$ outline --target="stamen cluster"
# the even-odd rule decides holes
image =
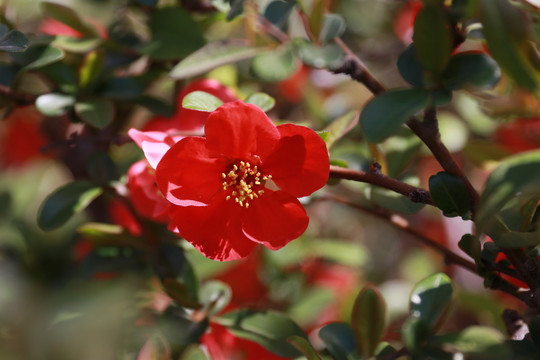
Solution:
[[[264,187],[267,180],[273,177],[270,175],[262,175],[257,165],[252,167],[251,163],[246,161],[240,161],[232,167],[228,173],[222,172],[222,180],[223,178],[222,186],[223,190],[231,189],[231,194],[226,196],[226,200],[233,198],[241,207],[245,206],[247,209],[249,206],[249,200],[254,200],[264,193]]]

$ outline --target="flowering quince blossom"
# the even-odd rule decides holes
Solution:
[[[260,243],[273,250],[277,250],[302,234],[308,225],[309,218],[297,198],[309,195],[326,184],[329,176],[329,157],[324,141],[312,129],[291,124],[275,126],[262,110],[254,105],[237,101],[224,104],[209,115],[205,128],[206,137],[185,137],[168,150],[158,163],[155,174],[158,188],[168,201],[175,205],[169,208],[169,228],[177,232],[206,256],[215,260],[224,261],[238,259],[246,256]]]

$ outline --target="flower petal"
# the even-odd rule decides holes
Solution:
[[[329,158],[327,149],[324,142],[317,133],[306,127],[289,124],[285,124],[277,127],[281,135],[281,139],[268,158],[263,159],[263,167],[265,174],[272,174],[272,179],[279,188],[296,197],[300,197],[309,195],[325,185],[328,180],[329,174]]]
[[[252,240],[263,244],[272,250],[276,250],[282,247],[292,240],[300,236],[307,228],[309,220],[304,208],[296,198],[282,191],[266,191],[261,197],[250,203],[249,211],[245,211],[243,229],[245,234]]]
[[[222,180],[221,175],[226,166],[225,159],[212,156],[209,152],[206,146],[206,139],[197,137],[188,137],[181,140],[176,144],[163,156],[156,169],[156,180],[159,189],[169,201],[177,205],[194,205],[193,201],[208,204],[214,195],[222,189]]]
[[[178,140],[173,138],[168,133],[157,131],[142,132],[133,128],[128,131],[129,135],[133,140],[143,151],[147,160],[154,170],[163,156]]]
[[[211,259],[221,261],[226,261],[239,259],[245,257],[255,248],[256,244],[243,234],[242,229],[242,208],[232,201],[227,201],[221,197],[209,205],[196,207],[190,206],[179,206],[173,207],[171,214],[171,224],[177,228],[182,236],[194,246],[205,256]]]
[[[253,157],[263,157],[272,150],[279,138],[279,133],[276,127],[262,110],[255,105],[247,104],[241,101],[226,103],[211,113],[205,127],[205,132],[208,143],[208,148],[215,153],[222,154],[230,158],[248,160]]]

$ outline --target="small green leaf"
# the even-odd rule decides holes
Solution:
[[[430,92],[424,89],[414,88],[407,88],[405,89],[393,89],[375,97],[368,102],[361,113],[360,122],[365,135],[370,142],[380,142],[392,135],[398,132],[402,125],[410,119],[414,115],[428,105],[430,100]]]
[[[0,51],[13,52],[23,52],[28,48],[30,43],[27,37],[21,32],[17,30],[12,30],[0,37]]]
[[[505,159],[489,176],[482,193],[476,217],[477,226],[482,227],[488,225],[498,212],[502,209],[504,205],[518,193],[523,197],[530,196],[534,196],[540,194],[538,187],[538,183],[540,180],[540,151],[533,151],[522,153]]]
[[[178,80],[199,75],[218,67],[254,57],[260,51],[264,48],[259,48],[249,45],[245,40],[232,39],[210,43],[189,55],[175,66],[169,74],[170,77]]]
[[[329,149],[341,138],[353,129],[357,124],[359,120],[359,112],[349,112],[332,121],[323,131],[328,133],[325,140],[327,148]]]
[[[143,95],[135,100],[137,104],[145,107],[149,110],[154,114],[166,117],[170,117],[174,114],[175,110],[173,106],[169,103],[165,101],[158,98]]]
[[[261,345],[273,353],[279,356],[292,358],[302,355],[297,349],[286,340],[292,336],[299,336],[307,340],[307,337],[303,330],[294,322],[285,315],[274,311],[259,312],[250,310],[243,309],[230,312],[214,320],[227,327],[235,336],[253,341]]]
[[[443,74],[441,80],[445,87],[449,89],[458,89],[470,85],[480,88],[491,88],[500,80],[501,72],[499,67],[495,61],[486,54],[478,53],[463,53],[452,56],[447,68]]]
[[[95,199],[102,194],[103,190],[94,183],[86,181],[74,181],[59,188],[49,195],[42,204],[38,212],[38,224],[41,229],[46,230],[51,230],[61,226],[71,218],[75,214],[83,210]]]
[[[311,343],[303,337],[297,336],[291,336],[286,340],[291,344],[297,348],[305,356],[307,360],[323,360],[316,351]]]
[[[404,214],[412,214],[416,213],[422,209],[426,205],[422,203],[416,203],[412,201],[408,197],[391,190],[384,189],[379,187],[372,187],[368,197],[371,201],[378,205],[396,212]]]
[[[258,92],[250,95],[245,99],[245,103],[253,104],[257,106],[266,112],[272,109],[275,105],[275,99],[267,94],[262,92]]]
[[[26,52],[18,54],[12,54],[12,56],[17,58],[23,61],[24,65],[20,71],[27,71],[36,69],[41,68],[59,61],[64,58],[65,53],[61,50],[51,46],[34,46],[29,48]]]
[[[275,82],[282,81],[290,77],[297,68],[298,63],[294,56],[293,52],[289,46],[282,46],[272,50],[256,55],[253,59],[251,65],[251,69],[254,74],[255,75],[262,80],[270,82]]]
[[[355,343],[355,336],[352,329],[348,324],[341,322],[332,322],[322,327],[319,331],[319,336],[325,344],[328,350],[336,360],[354,360],[358,358]]]
[[[145,89],[144,85],[141,81],[136,78],[130,77],[120,77],[116,78],[112,78],[108,79],[108,81],[101,85],[99,91],[102,96],[107,97],[112,99],[125,100],[134,100],[140,97],[143,93]]]
[[[36,106],[39,111],[43,114],[47,116],[60,116],[67,112],[75,103],[76,99],[72,96],[63,94],[55,93],[40,95],[36,100]]]
[[[515,248],[532,247],[540,244],[540,232],[526,232],[510,231],[492,237],[496,245],[502,248]]]
[[[76,38],[69,36],[57,35],[52,44],[53,46],[68,52],[79,54],[85,54],[91,51],[96,50],[99,46],[103,44],[104,40],[100,37],[80,38]]]
[[[202,91],[195,91],[186,95],[183,99],[182,103],[182,107],[193,110],[208,112],[212,112],[224,103],[220,99],[213,95]]]
[[[101,74],[104,66],[105,57],[103,51],[92,51],[85,56],[79,69],[79,86],[83,89],[96,82]]]
[[[416,284],[411,294],[409,306],[410,308],[409,313],[411,318],[415,318],[421,320],[427,324],[430,329],[434,330],[439,326],[445,315],[449,307],[453,291],[453,287],[450,278],[443,272],[432,275]]]
[[[102,129],[111,123],[114,118],[115,111],[114,106],[111,100],[105,99],[100,98],[98,99],[93,99],[83,102],[77,102],[74,107],[76,113],[84,122],[97,128]]]
[[[374,353],[385,332],[385,325],[386,305],[382,296],[374,286],[368,284],[362,290],[357,297],[355,301],[352,313],[351,323],[356,339],[356,346],[359,353],[362,357],[367,358],[371,357]]]
[[[346,24],[344,19],[341,15],[328,13],[324,15],[324,19],[322,29],[319,36],[319,40],[323,43],[325,43],[333,41],[335,37],[341,36],[344,32],[346,28]]]
[[[460,216],[466,220],[470,219],[470,211],[471,203],[468,191],[465,185],[461,179],[453,175],[446,172],[440,172],[429,178],[429,188],[432,199],[435,205],[442,210],[445,216],[450,217]]]
[[[280,28],[282,28],[286,26],[290,14],[296,5],[297,4],[293,1],[274,0],[268,4],[264,11],[264,17],[273,24]]]
[[[423,83],[424,71],[417,59],[414,43],[411,43],[401,54],[398,59],[397,64],[398,69],[403,78],[412,85],[416,87],[423,87]]]
[[[343,61],[344,55],[343,51],[336,43],[330,43],[320,46],[317,45],[302,39],[297,39],[294,44],[297,55],[306,65],[316,68],[323,69],[332,69],[341,65]]]
[[[157,60],[173,60],[190,55],[195,51],[201,48],[205,43],[202,32],[198,25],[192,18],[190,13],[178,7],[165,7],[152,12],[148,24],[151,30],[152,36],[151,41],[140,49],[141,52]]]
[[[491,54],[504,71],[515,81],[518,86],[526,88],[530,90],[535,90],[538,86],[538,73],[534,65],[538,60],[538,56],[536,50],[532,49],[534,38],[531,27],[532,21],[526,13],[506,0],[479,0],[480,18],[482,22],[484,34]]]
[[[209,360],[205,353],[206,352],[202,350],[200,345],[196,344],[192,344],[186,348],[187,349],[183,351],[181,356],[179,360]]]
[[[452,49],[450,26],[442,6],[426,4],[415,17],[413,40],[415,45],[417,58],[422,67],[436,75],[441,73],[446,67],[449,61]]]
[[[199,291],[199,301],[205,306],[207,315],[211,316],[220,312],[228,305],[231,300],[232,296],[232,292],[230,286],[227,284],[218,280],[210,280],[205,282],[202,286]]]
[[[479,240],[476,236],[469,234],[464,234],[458,243],[459,248],[476,261],[480,261],[481,251],[481,245]]]
[[[410,352],[414,354],[419,352],[419,350],[426,340],[431,336],[433,332],[432,330],[424,319],[414,317],[410,317],[406,319],[401,328],[402,336],[405,346]]]
[[[165,278],[163,282],[163,286],[166,293],[175,301],[180,305],[187,308],[192,309],[199,309],[203,306],[194,299],[192,295],[188,286],[179,282],[177,279],[171,278]]]
[[[505,340],[505,336],[499,331],[491,327],[483,326],[471,326],[457,333],[440,336],[429,343],[437,347],[450,348],[457,352],[462,353],[465,359],[480,359],[501,360],[519,358],[512,354]]]

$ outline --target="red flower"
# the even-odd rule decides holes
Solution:
[[[40,24],[37,31],[50,35],[59,36],[57,35],[71,37],[80,39],[86,36],[81,32],[64,23],[61,22],[53,18],[48,17],[43,20]],[[84,19],[87,23],[95,28],[99,36],[103,39],[108,39],[107,29],[99,22],[93,19]]]
[[[276,127],[261,109],[253,105],[235,101],[221,106],[209,116],[205,128],[206,138],[196,137],[187,137],[179,141],[166,152],[156,168],[156,178],[158,187],[168,200],[177,206],[171,207],[169,228],[175,229],[207,257],[221,261],[238,259],[247,256],[258,242],[273,250],[279,249],[305,232],[309,220],[297,197],[306,196],[325,185],[329,175],[329,159],[325,144],[315,132],[305,127],[287,124]]]
[[[143,129],[143,131],[151,131],[170,132],[176,130],[184,131],[199,130],[203,128],[210,113],[183,108],[181,105],[184,97],[188,94],[195,91],[203,91],[211,94],[217,97],[224,102],[229,102],[237,100],[232,90],[213,79],[200,79],[191,83],[180,92],[177,97],[177,112],[171,117],[166,117],[156,116],[150,119]]]
[[[540,117],[536,118],[521,118],[511,123],[505,124],[501,126],[497,129],[496,136],[497,141],[512,153],[516,153],[540,148]]]
[[[421,1],[415,0],[408,0],[405,4],[401,6],[398,13],[394,19],[393,24],[394,32],[397,36],[403,43],[408,45],[412,42],[412,38],[414,30],[414,22],[418,12],[422,9],[423,5]]]
[[[159,193],[155,181],[154,170],[149,167],[146,160],[140,160],[132,165],[127,172],[127,186],[130,192],[130,198],[137,212],[143,216],[155,221],[165,223],[168,219],[168,215],[167,211],[170,203]]]

